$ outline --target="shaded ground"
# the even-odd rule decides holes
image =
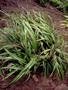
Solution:
[[[34,10],[36,11],[40,11],[40,12],[42,11],[51,16],[52,19],[54,23],[56,31],[57,34],[58,32],[58,34],[63,36],[65,40],[66,43],[68,40],[68,30],[66,27],[65,29],[61,28],[60,23],[60,21],[64,20],[64,18],[63,13],[59,11],[54,7],[47,3],[46,6],[47,7],[42,7],[39,5],[33,0],[12,0],[14,1],[10,0],[0,0],[0,9],[4,11],[6,11],[11,13],[18,12],[22,12],[23,14],[23,10],[22,7],[24,7],[31,12]],[[61,81],[60,79],[56,79],[55,76],[48,78],[47,77],[45,81],[45,79],[43,75],[44,74],[37,75],[37,76],[35,75],[31,76],[31,77],[28,82],[27,81],[24,85],[23,82],[23,78],[16,83],[5,89],[2,89],[1,87],[4,87],[6,84],[7,83],[11,80],[10,79],[8,80],[3,81],[5,82],[0,82],[0,89],[1,90],[68,90],[68,72],[65,76],[64,80]],[[0,27],[5,26],[5,23],[0,21]],[[2,17],[2,15],[0,12],[0,17]],[[68,53],[68,50],[66,50],[67,51]]]

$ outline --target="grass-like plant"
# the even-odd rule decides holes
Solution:
[[[64,28],[68,28],[68,15],[63,16],[65,17],[65,20],[61,21],[62,22],[61,26]]]
[[[68,15],[68,0],[67,0],[63,3],[63,7],[64,13],[67,13]]]
[[[39,0],[40,4],[48,2],[52,3],[54,6],[58,6],[62,3],[61,0]]]
[[[49,2],[50,2],[55,6],[60,6],[62,4],[61,0],[49,0]]]
[[[4,28],[0,29],[0,34],[1,32],[0,39],[0,60],[2,63],[1,69],[2,73],[3,74],[7,73],[7,75],[2,79],[4,80],[8,78],[12,75],[15,74],[15,76],[11,82],[8,84],[10,85],[16,82],[21,78],[26,75],[27,75],[29,79],[29,77],[31,74],[36,72],[37,68],[42,67],[44,72],[44,74],[46,77],[49,73],[50,75],[54,74],[62,78],[63,78],[65,73],[66,67],[67,62],[68,64],[68,60],[66,58],[66,54],[67,53],[63,52],[63,45],[61,37],[58,37],[54,32],[54,28],[48,24],[47,20],[46,19],[45,14],[41,13],[34,12],[33,16],[32,14],[31,16],[30,11],[29,13],[28,11],[26,16],[24,16],[21,14],[11,15],[6,13],[7,18],[6,23],[7,26]]]
[[[46,3],[48,0],[38,0],[39,3],[42,4]]]
[[[52,5],[57,7],[57,8],[65,13],[67,13],[68,11],[68,0],[67,0],[63,2],[60,0],[39,0],[40,5],[41,4],[45,3],[44,4],[47,2],[51,3]]]

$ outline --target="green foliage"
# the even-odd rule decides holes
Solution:
[[[66,19],[62,21],[60,22],[62,22],[61,26],[64,28],[67,28],[68,26],[68,15],[65,15],[65,17]]]
[[[39,0],[40,3],[44,3],[49,2],[53,4],[55,6],[60,5],[62,3],[61,0]]]
[[[45,77],[46,76],[50,73],[51,76],[54,72],[55,73],[57,77],[58,76],[62,78],[63,78],[65,73],[66,67],[66,65],[68,62],[66,58],[66,54],[67,53],[63,52],[63,48],[62,38],[56,35],[55,36],[54,29],[51,25],[50,27],[45,17],[45,14],[41,13],[34,12],[33,16],[32,14],[31,16],[30,11],[29,13],[28,11],[26,16],[24,16],[21,14],[12,15],[5,13],[7,17],[6,24],[7,25],[6,27],[2,29],[0,27],[0,34],[1,32],[0,39],[0,61],[3,61],[1,70],[4,75],[5,71],[9,72],[8,73],[3,79],[4,80],[11,76],[12,75],[16,73],[15,77],[13,79],[9,84],[10,85],[16,82],[21,78],[26,75],[28,75],[28,76],[27,80],[29,78],[31,73],[35,73],[38,67],[42,67],[44,72]]]
[[[39,0],[40,2],[40,4],[48,2],[57,7],[59,10],[64,11],[64,13],[67,13],[68,11],[68,0],[67,0],[63,2],[60,0]]]
[[[50,2],[55,6],[59,6],[63,3],[59,0],[49,0],[49,2]]]
[[[38,0],[40,4],[46,3],[48,0]]]
[[[68,11],[68,0],[67,1],[63,3],[63,8],[65,13],[67,13]]]

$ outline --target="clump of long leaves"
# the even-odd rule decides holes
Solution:
[[[63,2],[60,0],[39,0],[40,4],[42,4],[48,2],[52,4],[52,5],[57,7],[57,8],[65,13],[67,13],[68,11],[68,0],[66,0]]]
[[[68,15],[63,16],[65,17],[65,20],[61,21],[62,22],[61,26],[64,28],[67,28],[68,26]]]
[[[62,3],[61,0],[39,0],[40,4],[48,2],[52,3],[54,6],[57,6],[61,4]]]
[[[49,0],[49,2],[50,2],[55,6],[60,6],[62,4],[61,0]]]
[[[63,6],[62,6],[65,14],[66,12],[68,15],[68,0],[66,0],[63,4]]]
[[[30,11],[29,13],[28,11],[26,16],[24,16],[21,14],[11,15],[7,13],[5,13],[7,17],[6,24],[7,26],[4,28],[0,29],[0,34],[1,32],[0,39],[0,60],[2,63],[1,71],[3,75],[4,74],[6,73],[4,72],[8,72],[6,76],[2,79],[4,80],[11,76],[11,75],[15,74],[15,76],[11,82],[8,84],[10,85],[16,82],[22,77],[26,75],[27,75],[29,79],[29,77],[31,73],[35,73],[38,67],[42,67],[44,72],[45,77],[46,76],[50,73],[51,76],[54,72],[55,73],[57,77],[58,76],[63,78],[65,73],[66,67],[66,65],[68,62],[66,58],[66,54],[67,53],[63,52],[63,48],[62,38],[55,35],[54,30],[54,28],[52,26],[50,27],[46,19],[45,14],[41,13],[34,12],[33,16],[32,14],[31,16]]]

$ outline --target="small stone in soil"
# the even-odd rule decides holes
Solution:
[[[39,80],[36,75],[33,75],[32,78],[33,78],[35,82],[39,82]]]

